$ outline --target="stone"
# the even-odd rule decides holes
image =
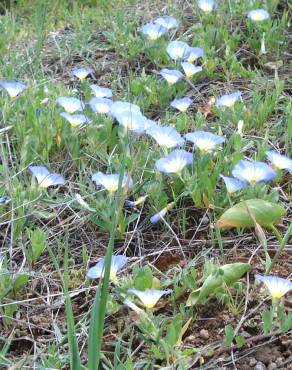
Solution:
[[[256,367],[255,365],[254,370],[266,370],[266,366],[261,362],[257,362]]]
[[[201,329],[199,333],[201,338],[206,340],[209,339],[210,335],[209,337],[209,333],[208,330],[204,329]]]
[[[275,363],[273,362],[269,364],[268,369],[269,370],[276,370],[278,367],[279,366]]]

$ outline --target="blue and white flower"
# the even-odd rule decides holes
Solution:
[[[174,173],[179,174],[187,165],[192,164],[193,160],[193,158],[192,154],[187,152],[184,150],[175,150],[169,154],[167,156],[156,161],[155,166],[158,171],[169,174]]]
[[[242,181],[248,182],[250,184],[254,184],[271,181],[276,176],[276,172],[265,163],[263,162],[240,160],[235,166],[232,172],[233,176]]]
[[[140,115],[138,114],[142,115],[142,111],[141,113],[140,107],[132,103],[120,101],[117,101],[113,103],[111,107],[110,112],[113,117],[117,118],[118,115],[124,112],[129,112],[133,114]]]
[[[189,62],[182,62],[181,65],[183,69],[186,76],[186,77],[190,78],[196,74],[203,71],[203,68],[200,66],[195,66],[193,63]]]
[[[107,114],[111,113],[110,112],[111,107],[113,103],[114,102],[110,99],[106,98],[99,98],[93,97],[89,102],[89,104],[91,108],[94,113]]]
[[[175,29],[179,27],[179,23],[175,18],[170,16],[165,16],[167,17],[160,17],[154,20],[154,23],[156,23],[162,26],[168,30],[170,30]]]
[[[82,114],[70,114],[65,112],[61,112],[60,115],[61,116],[67,120],[71,125],[73,127],[80,127],[85,124],[90,124],[92,121],[86,116]]]
[[[215,9],[217,5],[216,5],[215,1],[211,0],[199,0],[198,3],[199,8],[204,11],[204,12],[209,13]]]
[[[151,224],[155,224],[157,223],[164,218],[168,211],[174,206],[174,202],[170,203],[165,207],[161,210],[152,216],[151,216],[150,220]]]
[[[57,99],[57,103],[61,106],[63,107],[66,112],[71,114],[76,112],[77,111],[83,111],[84,109],[84,105],[82,101],[77,98],[73,97],[60,97]]]
[[[108,192],[112,193],[118,190],[119,182],[119,174],[105,174],[101,172],[97,172],[92,175],[92,181],[94,181],[97,186],[100,187],[100,186],[107,190]],[[125,174],[122,180],[122,185],[121,183],[122,188],[126,186],[127,184],[130,189],[133,187],[133,181],[129,175]]]
[[[149,125],[148,121],[144,116],[140,114],[136,114],[128,111],[126,111],[116,115],[116,119],[120,125],[124,127],[125,129],[137,134],[141,134],[145,131],[145,127],[149,127]]]
[[[81,80],[84,80],[88,75],[93,73],[93,69],[91,68],[85,67],[82,67],[78,68],[73,68],[71,72],[71,75],[76,77]]]
[[[126,200],[125,202],[125,206],[128,207],[135,207],[139,205],[144,203],[148,196],[149,195],[147,195],[139,197],[136,201]]]
[[[76,200],[79,204],[82,207],[91,212],[95,212],[97,211],[89,206],[89,205],[78,192],[77,194],[76,192],[75,196]]]
[[[167,47],[167,52],[171,59],[175,60],[174,61],[187,59],[186,58],[189,56],[189,45],[182,41],[177,40],[175,41],[170,41]]]
[[[191,99],[187,97],[183,97],[185,98],[175,99],[170,103],[171,107],[172,107],[182,112],[186,112],[189,107],[192,103],[192,99]]]
[[[172,289],[164,290],[154,290],[150,289],[143,291],[138,290],[134,289],[130,289],[129,288],[128,293],[136,295],[140,300],[144,306],[145,307],[149,309],[152,309],[157,303],[160,298],[164,295],[168,295],[172,293]]]
[[[239,120],[237,124],[237,132],[241,137],[243,134],[244,122],[243,120]]]
[[[141,29],[142,33],[151,40],[156,40],[168,32],[168,29],[157,23],[152,22],[145,24]]]
[[[0,86],[5,89],[10,97],[13,98],[17,97],[20,93],[26,89],[27,87],[26,85],[20,82],[16,81],[0,81]]]
[[[165,68],[160,71],[160,74],[170,85],[174,84],[183,78],[183,74],[180,71],[176,70],[172,70]]]
[[[176,147],[181,146],[184,144],[184,140],[176,129],[172,127],[166,126],[153,126],[148,129],[147,132],[157,143],[160,147],[161,146],[168,148],[172,148]]]
[[[154,120],[148,119],[145,117],[146,119],[144,123],[144,128],[146,133],[150,128],[154,127],[157,127],[158,125]]]
[[[270,17],[269,13],[264,9],[254,9],[249,12],[247,16],[250,20],[257,22],[260,22],[269,19]]]
[[[138,306],[128,299],[126,299],[123,301],[123,305],[124,304],[130,308],[139,315],[146,315],[145,311],[142,309],[138,307]]]
[[[282,170],[284,169],[287,170],[292,173],[292,159],[284,155],[282,155],[275,151],[267,151],[266,154],[267,157],[269,162],[271,162],[275,168]]]
[[[225,138],[221,136],[213,134],[213,133],[202,131],[197,131],[195,132],[186,134],[185,137],[187,140],[193,142],[196,147],[202,152],[204,153],[212,151],[225,141]]]
[[[191,63],[195,61],[204,56],[204,50],[202,48],[198,47],[189,47],[187,55],[188,56],[184,59],[188,62],[192,62]]]
[[[247,187],[247,183],[231,177],[228,177],[221,175],[220,176],[223,180],[226,186],[227,192],[230,194],[234,193]]]
[[[261,54],[265,55],[266,54],[267,54],[265,43],[265,33],[263,33],[261,41]]]
[[[111,98],[113,94],[112,95],[112,90],[109,88],[100,87],[100,86],[93,84],[91,84],[90,87],[91,91],[92,89],[93,96],[94,94],[96,98]]]
[[[42,166],[29,166],[28,168],[32,174],[36,179],[40,188],[47,188],[51,186],[63,185],[65,182],[64,178],[60,174],[54,173],[50,173],[46,167]]]
[[[271,296],[274,300],[280,300],[288,291],[292,290],[292,282],[287,279],[282,278],[280,277],[269,275],[265,276],[257,274],[255,276],[256,280],[257,280],[264,283],[267,288],[268,289]]]
[[[227,94],[222,96],[216,100],[215,105],[218,107],[224,106],[229,108],[233,107],[236,102],[241,99],[241,92],[233,92],[235,93]]]
[[[117,274],[127,263],[127,257],[123,255],[113,255],[111,260],[110,275],[109,279],[114,282],[117,282]],[[90,268],[89,269],[87,273],[87,277],[91,279],[99,279],[103,277],[104,273],[104,269],[105,259],[103,258],[97,262],[97,264]]]

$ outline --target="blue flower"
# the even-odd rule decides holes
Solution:
[[[126,256],[122,255],[113,255],[111,260],[110,275],[110,280],[114,282],[117,282],[117,272],[123,268],[126,264],[128,260]],[[104,267],[105,259],[103,258],[97,262],[97,264],[90,268],[87,273],[87,277],[91,279],[99,279],[103,277],[104,271]]]
[[[172,293],[172,290],[168,289],[169,290],[148,290],[142,291],[134,289],[130,289],[129,288],[128,293],[136,295],[140,300],[145,307],[149,309],[152,309],[163,295],[167,295]]]
[[[178,146],[182,146],[184,144],[184,140],[175,128],[167,126],[154,126],[149,129],[148,128],[147,132],[158,144],[159,146],[163,146],[167,148],[173,148]]]
[[[155,40],[159,38],[168,32],[168,29],[157,23],[151,22],[146,24],[141,29],[143,34],[149,38],[149,39],[154,41]]]
[[[120,125],[124,127],[124,128],[137,134],[141,134],[145,131],[145,127],[149,126],[148,120],[142,115],[140,114],[141,113],[137,114],[127,111],[115,115],[117,116],[114,118],[117,118],[116,119]]]
[[[157,213],[152,216],[151,216],[150,220],[151,224],[155,224],[159,222],[160,220],[164,218],[164,217],[170,209],[174,206],[174,202],[170,203],[164,208]]]
[[[183,60],[187,58],[189,54],[189,49],[190,47],[185,42],[176,40],[176,41],[170,41],[167,47],[167,52],[171,59],[172,59],[175,61],[179,60]]]
[[[93,97],[89,102],[89,104],[93,112],[97,113],[101,113],[106,114],[110,113],[110,110],[113,103],[113,101],[107,98],[101,98]]]
[[[17,81],[0,81],[0,86],[4,88],[12,99],[18,96],[21,92],[27,88],[26,85]]]
[[[105,189],[111,193],[112,193],[118,190],[119,180],[119,174],[105,174],[101,172],[97,172],[92,175],[92,181],[94,181],[98,187],[101,186]],[[122,182],[121,186],[124,187],[128,184],[128,188],[129,186],[130,190],[133,186],[133,180],[126,174],[122,180]]]
[[[286,293],[292,289],[292,282],[287,279],[282,278],[280,277],[269,275],[265,276],[256,274],[255,276],[256,280],[257,280],[264,283],[269,291],[273,299],[278,300],[280,300]]]
[[[191,99],[187,97],[183,97],[185,98],[175,99],[173,100],[170,105],[174,108],[182,112],[186,112],[189,107],[192,103],[192,99]]]
[[[77,111],[83,111],[84,109],[84,105],[78,98],[72,97],[60,97],[57,99],[57,103],[64,108],[66,112],[71,114],[76,112]]]
[[[231,177],[228,177],[221,175],[220,176],[223,180],[226,186],[227,192],[230,194],[234,193],[247,187],[247,183]]]
[[[198,47],[189,47],[187,55],[188,56],[184,59],[188,62],[193,62],[200,58],[202,58],[204,55],[204,50],[202,48]]]
[[[154,20],[154,23],[156,23],[162,26],[168,30],[175,29],[179,27],[179,23],[175,18],[168,16],[164,17],[160,17]]]
[[[136,105],[132,103],[120,101],[117,101],[113,103],[110,110],[111,115],[116,118],[118,115],[124,112],[129,112],[133,114],[138,114],[142,115],[142,113],[139,106]]]
[[[169,174],[170,173],[181,173],[184,167],[192,163],[193,162],[193,158],[192,154],[187,152],[184,150],[174,150],[174,151],[170,153],[167,157],[162,158],[156,161],[155,165],[158,171]]]
[[[91,68],[82,67],[78,68],[73,68],[71,72],[71,74],[81,80],[84,80],[89,74],[93,73],[93,69]]]
[[[40,188],[47,188],[51,186],[63,185],[65,182],[64,178],[60,174],[54,173],[50,173],[46,167],[42,166],[30,166],[28,167],[33,176],[35,176],[36,179]]]
[[[225,138],[221,136],[213,134],[213,133],[202,131],[198,131],[191,133],[187,133],[185,136],[187,140],[193,142],[196,147],[203,153],[211,151],[215,149],[221,144],[225,141]]]
[[[5,196],[1,196],[0,199],[0,203],[1,205],[5,205],[7,202],[7,197]]]
[[[171,85],[177,82],[183,78],[183,74],[180,71],[176,70],[172,70],[165,68],[160,71],[160,75]]]
[[[95,97],[100,98],[111,98],[113,94],[112,95],[112,90],[108,88],[101,87],[97,85],[91,83],[90,88],[95,96]]]
[[[215,1],[211,0],[199,0],[198,3],[199,8],[204,11],[204,12],[209,13],[213,10],[214,10],[217,5],[216,5]]]
[[[227,94],[222,96],[216,100],[215,104],[217,107],[224,106],[232,108],[234,105],[241,97],[241,92],[233,92],[235,93]]]
[[[278,169],[283,169],[287,170],[292,173],[292,160],[288,157],[284,155],[282,155],[275,151],[267,151],[266,154],[267,157],[270,162]]]
[[[253,21],[258,22],[260,22],[269,19],[270,16],[268,12],[264,9],[253,9],[255,10],[251,10],[248,14],[247,17]]]
[[[139,197],[136,201],[125,200],[125,206],[128,207],[135,207],[143,203],[144,203],[148,196],[149,195],[147,195]]]
[[[63,112],[59,114],[61,116],[67,120],[71,125],[73,127],[80,127],[85,124],[89,124],[92,122],[89,118],[82,114],[71,114],[64,112]]]
[[[266,163],[253,161],[241,160],[235,166],[232,172],[233,176],[242,181],[249,182],[247,183],[254,184],[270,181],[276,176],[276,172],[267,165]]]
[[[195,66],[193,63],[189,62],[182,62],[181,65],[184,71],[185,75],[189,78],[190,78],[197,73],[198,73],[204,70],[203,69],[201,66]]]

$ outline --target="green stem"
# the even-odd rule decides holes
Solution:
[[[277,261],[280,255],[285,248],[292,234],[292,223],[291,223],[283,238],[281,238],[280,243],[280,245],[273,259],[272,260],[271,265],[269,271],[271,270],[271,269]],[[278,230],[274,227],[273,231],[275,232],[274,229],[277,230],[278,235],[279,234]]]
[[[88,365],[88,370],[98,370],[101,356],[101,349],[105,318],[107,301],[108,299],[109,281],[112,257],[117,226],[119,218],[123,205],[123,192],[122,183],[125,171],[125,156],[124,154],[120,171],[118,188],[113,205],[112,212],[112,220],[110,230],[110,237],[105,257],[104,274],[96,293],[95,303],[93,307],[92,317],[96,315],[93,327],[95,329],[91,331],[89,339],[89,345],[92,350],[89,354]],[[128,143],[124,143],[124,148],[123,153],[126,153],[125,147]]]
[[[270,225],[271,228],[275,235],[277,239],[281,246],[282,241],[282,237],[278,230],[274,225]]]

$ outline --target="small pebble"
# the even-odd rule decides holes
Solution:
[[[250,367],[251,366],[255,366],[257,364],[257,360],[255,358],[251,358],[249,362]]]
[[[277,358],[276,361],[277,366],[281,366],[282,362],[283,362],[282,358]]]
[[[200,334],[199,332],[201,338],[206,340],[209,339],[209,334],[208,330],[204,329],[200,330]]]
[[[256,367],[255,365],[254,370],[266,370],[266,366],[261,362],[257,362]]]
[[[209,223],[210,222],[208,217],[206,216],[202,217],[203,218],[199,221],[203,224],[201,225],[205,225]]]
[[[273,363],[270,363],[269,367],[268,365],[268,370],[276,370],[278,368],[277,364],[272,362]]]

